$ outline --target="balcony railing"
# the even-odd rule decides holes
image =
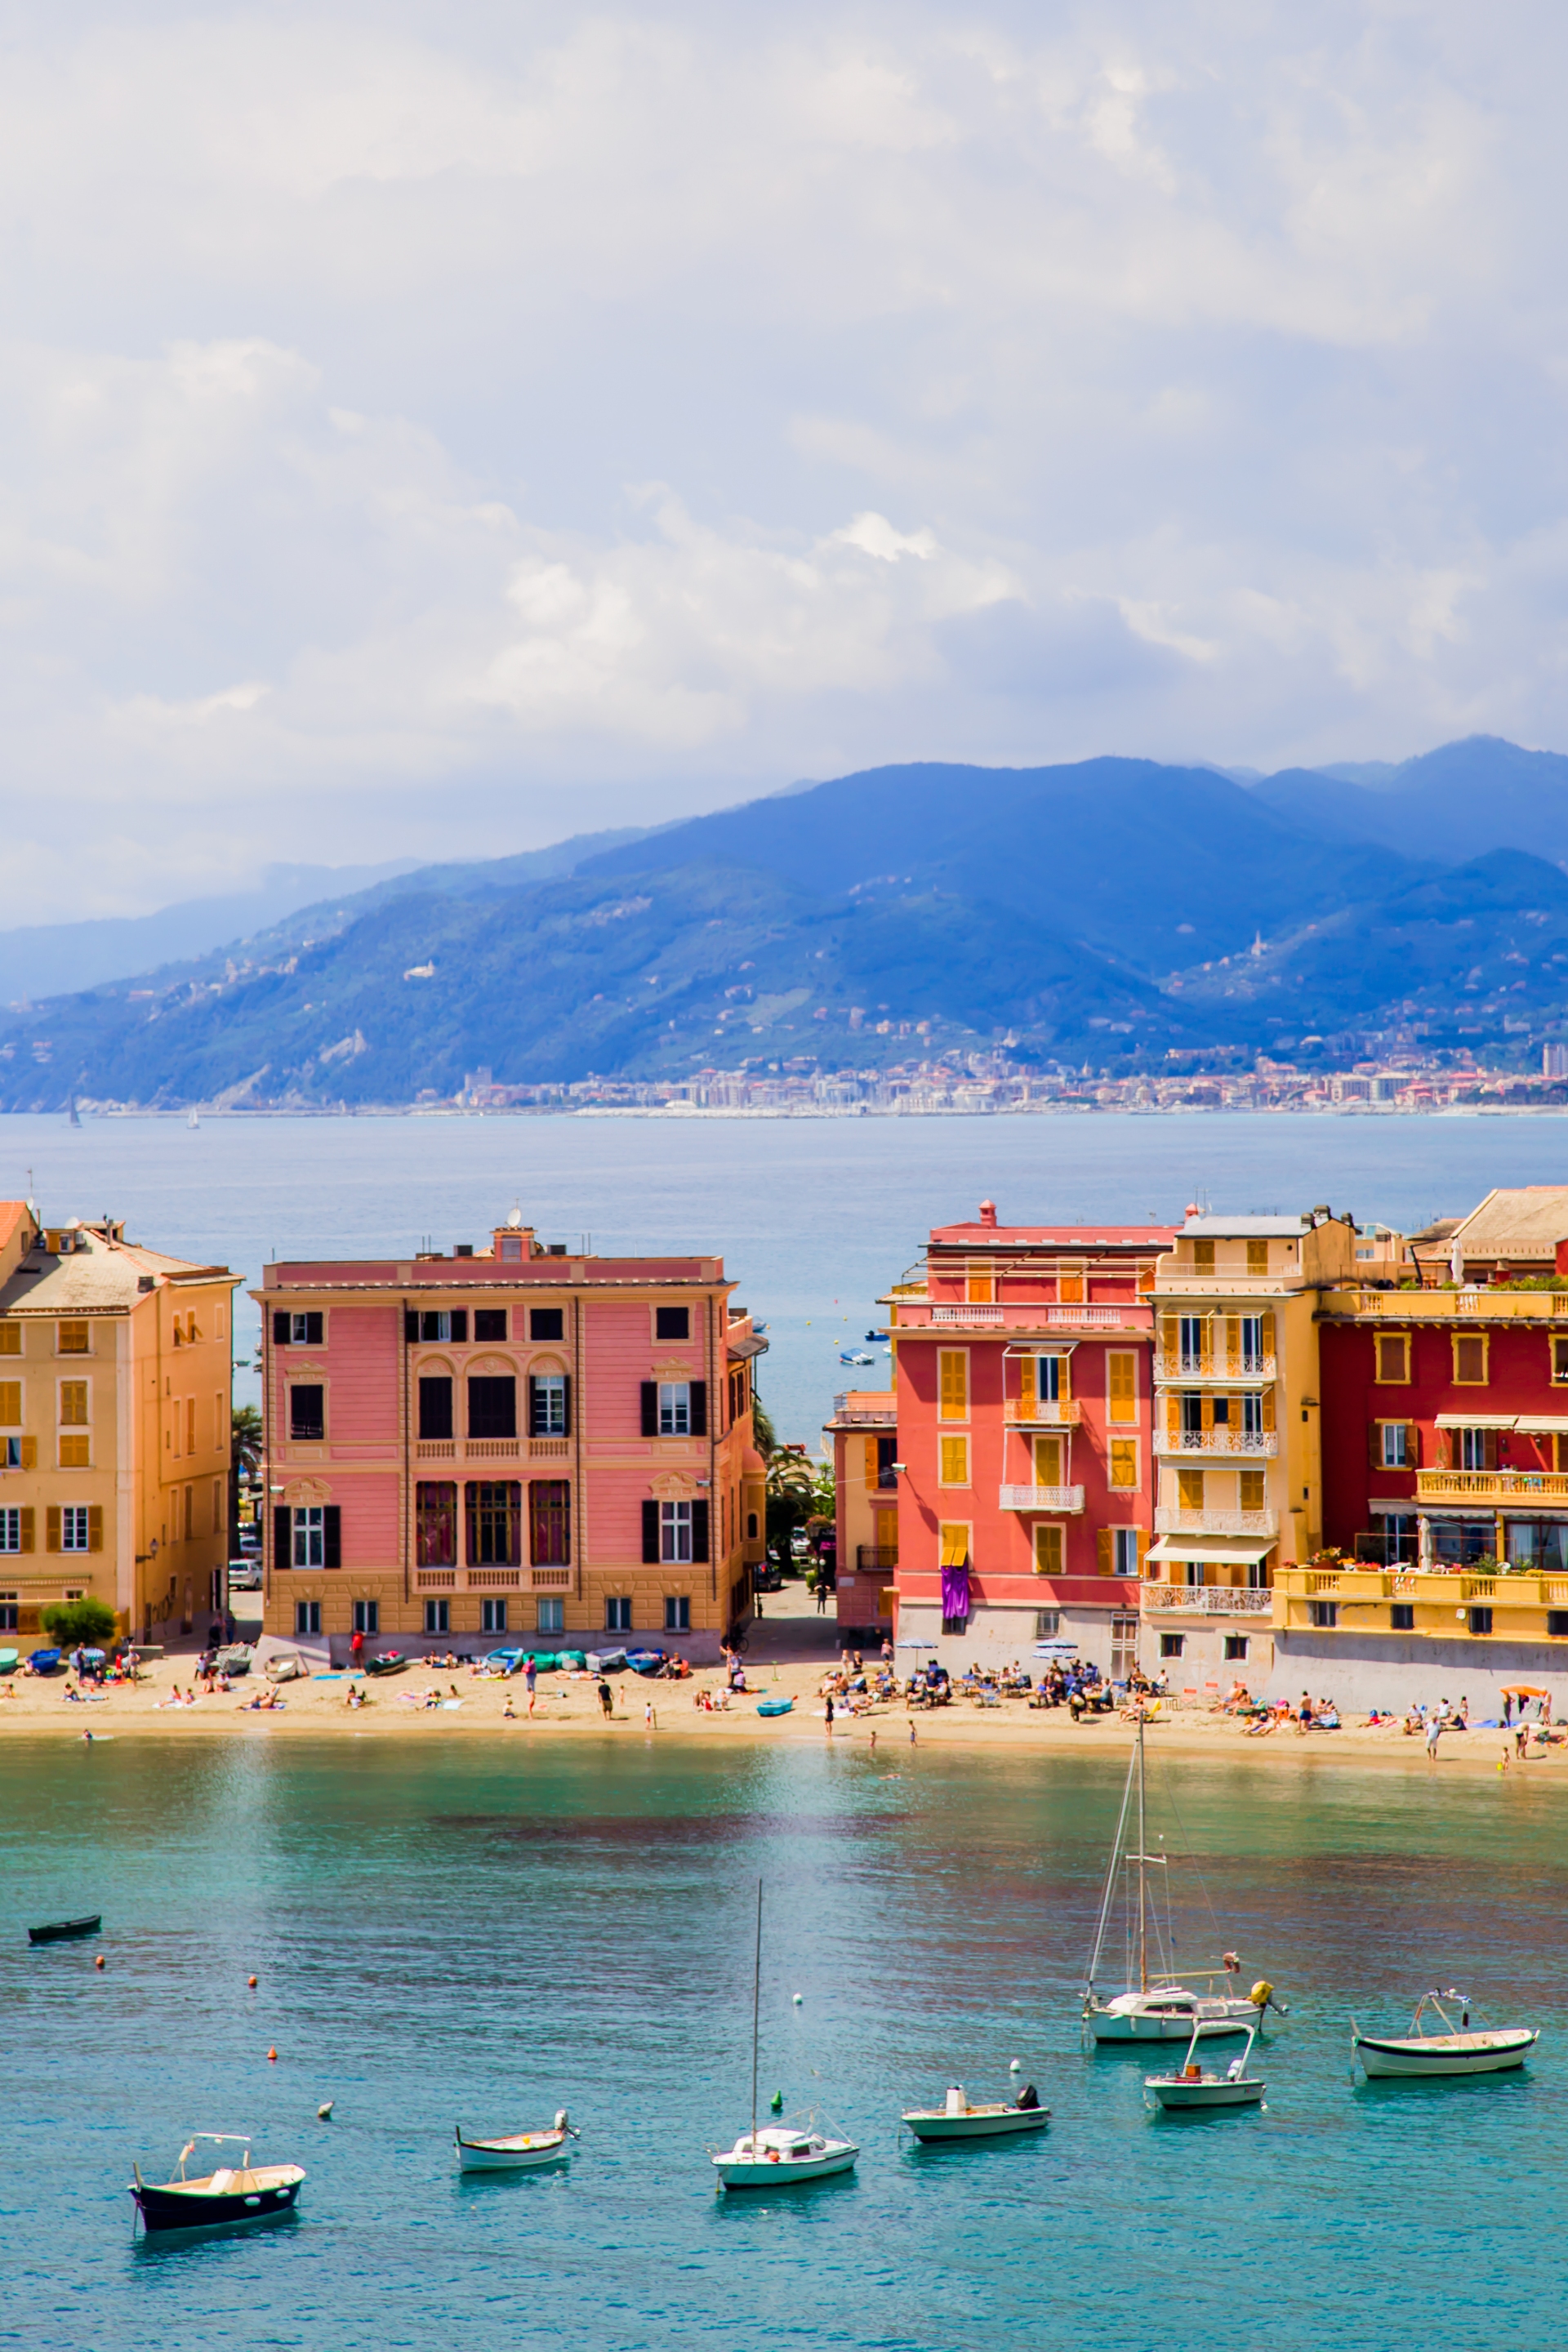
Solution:
[[[1177,1507],[1157,1507],[1154,1516],[1157,1535],[1203,1534],[1248,1536],[1275,1538],[1278,1521],[1273,1512],[1236,1509],[1187,1509]]]
[[[1568,1318],[1568,1292],[1533,1292],[1475,1286],[1458,1290],[1377,1291],[1344,1289],[1325,1294],[1321,1311],[1329,1316],[1354,1315],[1399,1321],[1442,1321],[1474,1318],[1548,1320]]]
[[[933,1305],[931,1309],[931,1318],[933,1324],[957,1324],[975,1326],[1000,1325],[1005,1319],[1005,1308],[999,1304],[964,1303],[961,1304]]]
[[[1210,1615],[1263,1615],[1272,1613],[1274,1593],[1269,1589],[1212,1585],[1198,1586],[1147,1580],[1141,1587],[1143,1610],[1152,1612],[1185,1612]]]
[[[1277,1430],[1248,1430],[1226,1424],[1193,1432],[1169,1426],[1156,1429],[1155,1448],[1160,1453],[1254,1457],[1259,1459],[1276,1456],[1279,1448]]]
[[[1078,1513],[1084,1507],[1084,1488],[1081,1485],[1055,1486],[1003,1485],[1000,1489],[999,1507],[1005,1511],[1041,1513]]]
[[[466,1582],[468,1590],[491,1590],[518,1588],[521,1580],[521,1570],[516,1569],[492,1568],[470,1569],[466,1571]]]
[[[890,1391],[885,1400],[871,1404],[860,1400],[852,1402],[848,1391],[835,1397],[833,1418],[837,1421],[891,1432],[896,1423],[896,1400]]]
[[[569,1588],[572,1579],[572,1571],[569,1567],[535,1567],[530,1570],[530,1583],[533,1590]]]
[[[1005,1402],[1004,1417],[1007,1424],[1026,1427],[1078,1426],[1081,1419],[1081,1403],[1076,1400],[1056,1401],[1009,1399]]]
[[[1534,1498],[1555,1502],[1568,1502],[1568,1474],[1500,1469],[1496,1470],[1422,1470],[1416,1474],[1417,1502],[1468,1501],[1503,1503]]]
[[[1288,1568],[1279,1572],[1276,1585],[1285,1599],[1301,1601],[1333,1599],[1342,1605],[1384,1601],[1423,1601],[1449,1611],[1461,1604],[1481,1603],[1531,1609],[1568,1607],[1568,1576],[1523,1570],[1477,1575],[1462,1570],[1389,1569],[1350,1563],[1337,1570]]]
[[[1125,1310],[1116,1304],[1068,1303],[1049,1304],[1045,1311],[1048,1325],[1107,1328],[1119,1327],[1128,1319]],[[1142,1299],[1135,1303],[1141,1306],[1147,1303]]]
[[[1154,1370],[1156,1381],[1171,1383],[1215,1381],[1233,1381],[1247,1384],[1271,1382],[1277,1378],[1278,1360],[1275,1353],[1231,1352],[1220,1348],[1194,1352],[1155,1350]]]
[[[568,1458],[572,1452],[572,1441],[565,1437],[533,1437],[528,1441],[528,1453],[531,1459],[551,1458],[555,1459]]]

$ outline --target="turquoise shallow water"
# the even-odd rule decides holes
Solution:
[[[1549,1783],[1239,1761],[1183,1768],[1180,1807],[1225,1930],[1292,2004],[1268,2047],[1268,2110],[1182,2124],[1144,2114],[1139,2060],[1080,2054],[1075,1995],[1121,1780],[1111,1758],[1011,1759],[808,1747],[691,1751],[632,1733],[589,1743],[119,1741],[89,1750],[10,1740],[0,1750],[5,1893],[0,1965],[9,2077],[0,2112],[0,2341],[65,2347],[582,2346],[610,2352],[806,2343],[856,2347],[1256,2346],[1522,2343],[1552,2332],[1568,2278],[1561,2217],[1568,2133],[1568,2017],[1562,1967],[1564,1792]],[[257,2237],[148,2251],[130,2231],[129,2168],[172,2158],[189,2128],[255,2130],[258,2158],[300,2158],[310,2171],[300,2220]],[[768,1886],[763,2080],[862,2141],[856,2176],[769,2201],[715,2197],[705,2151],[743,2126],[748,2095],[751,1919],[757,1874]],[[1394,2023],[1419,1985],[1459,1981],[1494,2014],[1545,2029],[1529,2074],[1487,2084],[1351,2087],[1347,2016]],[[960,2076],[974,2095],[999,2092],[1016,2055],[1055,2111],[1050,2132],[1030,2147],[925,2152],[899,2143],[897,2110]],[[584,2134],[569,2173],[463,2183],[451,2168],[452,2123],[515,2129],[566,2103]],[[101,1976],[89,1945],[29,1951],[24,1923],[96,1905],[106,1913]]]

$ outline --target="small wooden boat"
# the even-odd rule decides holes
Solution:
[[[764,1699],[759,1703],[756,1711],[761,1717],[776,1717],[785,1715],[793,1710],[794,1701],[792,1697]]]
[[[195,2134],[180,2153],[178,2179],[159,2184],[145,2182],[137,2165],[131,2192],[148,2232],[235,2227],[274,2219],[293,2209],[306,2175],[297,2164],[252,2168],[250,2140],[246,2136]],[[191,2179],[185,2174],[186,2160],[204,2144],[237,2146],[245,2150],[241,2163]]]
[[[552,2128],[489,2139],[466,2137],[459,2125],[455,2127],[456,2152],[460,2169],[466,2173],[533,2169],[569,2160],[572,2153],[571,2142],[581,2136],[570,2124],[567,2110],[557,2111]]]
[[[1193,2032],[1183,2067],[1176,2074],[1145,2077],[1145,2090],[1151,2105],[1167,2110],[1208,2110],[1261,2105],[1267,2086],[1264,2080],[1246,2073],[1258,2029],[1249,2029],[1243,2051],[1222,2074],[1204,2070],[1197,2054],[1200,2041],[1216,2031],[1213,2025],[1200,2021]]]
[[[101,1926],[101,1914],[95,1914],[29,1927],[27,1933],[30,1945],[39,1945],[87,1937],[98,1933]]]
[[[214,1670],[216,1674],[228,1675],[231,1679],[248,1675],[253,1664],[255,1656],[254,1645],[244,1643],[235,1643],[219,1648],[214,1655]]]
[[[0,1648],[0,1676],[7,1676],[15,1675],[19,1669],[20,1664],[19,1652],[14,1647]]]
[[[39,1648],[30,1654],[27,1662],[29,1667],[34,1674],[39,1675],[51,1675],[58,1671],[61,1664],[62,1653],[57,1648]]]
[[[1032,2085],[1026,2089],[1018,2102],[971,2105],[962,2084],[950,2085],[944,2105],[941,2109],[905,2111],[901,2119],[921,2142],[953,2142],[1013,2136],[1040,2130],[1049,2123],[1051,2110],[1041,2105]]]
[[[364,1663],[364,1670],[367,1675],[379,1676],[394,1675],[404,1671],[410,1662],[402,1654],[392,1652],[367,1658]]]
[[[1352,2052],[1369,2078],[1429,2078],[1496,2073],[1519,2067],[1539,2038],[1538,2032],[1519,2027],[1484,2032],[1469,2030],[1469,1999],[1452,1990],[1446,1993],[1428,1992],[1418,2001],[1408,2037],[1387,2038],[1363,2035],[1352,2021]],[[1460,2023],[1457,2030],[1443,2005],[1445,2001],[1461,2003]],[[1441,2032],[1429,2032],[1421,2021],[1430,2009],[1441,2021]]]

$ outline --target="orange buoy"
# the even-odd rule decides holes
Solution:
[[[256,1989],[258,1981],[257,1975],[253,1974],[247,1978],[247,1986],[251,1989]]]
[[[106,1963],[104,1957],[100,1954],[95,1958],[95,1968],[99,1970],[104,1970]]]
[[[275,2046],[268,2049],[268,2057],[269,2062],[276,2063],[278,2059],[278,2052]]]

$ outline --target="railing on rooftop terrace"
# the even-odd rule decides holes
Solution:
[[[1155,1530],[1159,1535],[1197,1534],[1204,1533],[1274,1538],[1279,1528],[1276,1514],[1268,1510],[1185,1508],[1179,1507],[1160,1507],[1155,1511]]]
[[[1208,1615],[1261,1615],[1272,1612],[1273,1594],[1269,1589],[1206,1584],[1198,1586],[1146,1580],[1141,1587],[1142,1606],[1146,1612],[1181,1612]]]
[[[1418,1502],[1465,1501],[1506,1503],[1532,1498],[1559,1503],[1568,1500],[1568,1474],[1500,1469],[1496,1470],[1421,1470],[1416,1473],[1416,1497]]]
[[[1363,1290],[1348,1287],[1325,1293],[1320,1312],[1331,1316],[1347,1312],[1390,1320],[1451,1320],[1457,1318],[1550,1319],[1568,1318],[1568,1291],[1528,1291],[1477,1286],[1458,1290]]]

